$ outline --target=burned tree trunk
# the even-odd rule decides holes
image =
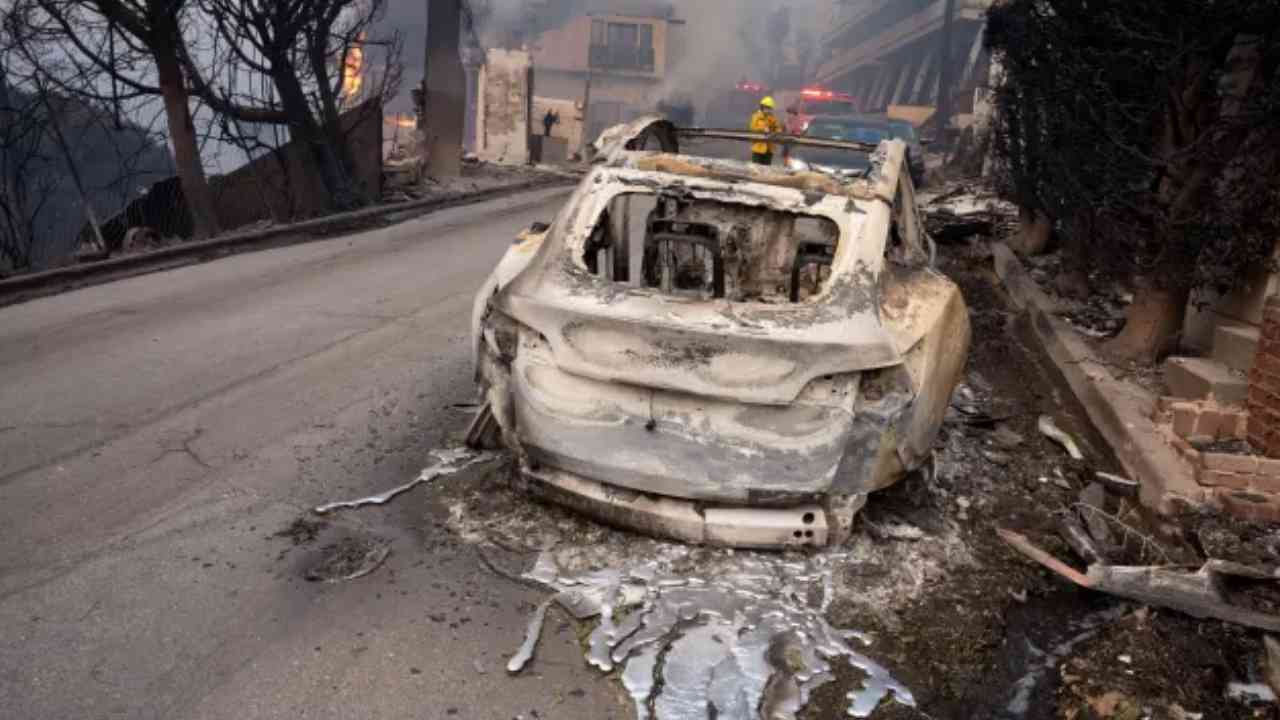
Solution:
[[[34,32],[35,43],[25,50],[30,63],[43,42],[52,42],[55,51],[74,59],[70,66],[81,73],[102,74],[110,83],[87,83],[73,91],[82,97],[106,101],[119,108],[124,97],[160,96],[163,101],[173,156],[197,238],[207,238],[220,232],[211,191],[204,172],[189,104],[190,96],[181,59],[185,52],[185,40],[182,33],[189,0],[138,0],[131,2],[100,0],[79,0],[75,3],[40,0],[28,6],[23,22],[32,24],[23,31]],[[155,83],[141,65],[153,62]],[[64,93],[73,84],[62,78],[56,85]],[[124,48],[124,59],[117,54],[116,48]]]
[[[316,31],[308,34],[305,39],[311,72],[315,79],[316,92],[319,98],[316,121],[319,142],[314,145],[318,153],[317,162],[325,169],[326,184],[335,203],[345,208],[363,205],[369,200],[354,179],[355,164],[343,125],[341,89],[345,83],[349,54],[363,49],[344,47],[340,59],[340,81],[335,83],[329,72],[329,33]],[[358,115],[357,124],[373,121],[380,122],[381,101],[371,106],[367,104],[351,111]],[[361,61],[358,71],[363,73],[364,67]],[[363,43],[363,34],[358,36]]]
[[[351,56],[368,44],[379,47],[386,62],[376,90],[359,94],[371,102],[357,111],[364,115],[380,113],[377,103],[391,96],[399,79],[399,36],[393,32],[389,40],[368,40],[368,31],[380,22],[387,6],[386,0],[310,0],[282,13],[277,4],[255,0],[204,0],[203,5],[216,24],[219,33],[233,51],[227,61],[244,72],[269,78],[275,97],[250,99],[251,108],[234,108],[232,116],[247,122],[266,122],[289,127],[291,138],[307,150],[304,157],[324,186],[326,210],[343,210],[362,205],[367,199],[355,178],[353,156],[341,106],[358,94],[359,84],[352,90],[345,87]],[[215,87],[197,77],[200,96],[216,109],[228,108],[230,98],[244,99],[231,88]],[[362,81],[362,63],[356,63],[357,77]],[[367,116],[357,122],[370,122]]]
[[[220,228],[212,193],[204,173],[189,104],[190,99],[184,83],[181,66],[176,50],[158,47],[155,51],[155,58],[174,158],[186,203],[191,215],[195,239],[205,239],[217,234]]]
[[[1190,297],[1191,287],[1183,283],[1161,283],[1159,278],[1169,276],[1161,274],[1157,276],[1140,276],[1136,278],[1134,300],[1128,311],[1125,326],[1119,335],[1107,343],[1107,351],[1116,357],[1148,364],[1153,363],[1174,351],[1185,320],[1187,303]]]
[[[462,142],[465,123],[466,77],[460,55],[461,14],[459,0],[428,0],[427,65],[424,99],[428,157],[427,162],[428,173],[435,178],[454,177],[461,175]]]
[[[1259,58],[1256,37],[1240,35],[1216,57],[1208,55],[1187,61],[1182,84],[1170,88],[1163,123],[1156,145],[1165,169],[1156,196],[1158,206],[1154,215],[1156,256],[1158,260],[1151,272],[1135,277],[1135,299],[1128,312],[1126,327],[1108,346],[1114,356],[1150,363],[1175,349],[1184,322],[1200,254],[1199,240],[1190,229],[1202,224],[1202,217],[1218,206],[1214,185],[1245,141],[1248,130],[1232,121],[1257,80]],[[1221,97],[1216,91],[1220,69],[1226,69]]]
[[[332,138],[323,126],[314,117],[305,92],[294,69],[290,67],[273,72],[273,82],[280,95],[282,106],[288,118],[291,134],[308,148],[307,158],[313,165],[327,192],[327,208],[331,210],[344,210],[358,207],[361,203],[352,178],[350,162],[345,161],[341,138]]]
[[[1040,255],[1047,251],[1052,233],[1052,223],[1042,210],[1028,208],[1024,206],[1019,208],[1019,230],[1017,234],[1009,239],[1010,246],[1020,254],[1026,256]]]

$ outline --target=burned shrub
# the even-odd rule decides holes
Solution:
[[[1152,361],[1179,333],[1187,300],[1194,288],[1225,290],[1271,252],[1280,229],[1276,190],[1280,174],[1280,32],[1280,5],[1263,0],[1094,2],[1082,0],[1010,0],[993,6],[989,14],[987,42],[1004,74],[995,94],[997,113],[992,146],[1005,171],[1008,193],[1022,205],[1060,222],[1072,235],[1068,251],[1097,268],[1134,280],[1137,293],[1124,331],[1111,348],[1122,356]]]

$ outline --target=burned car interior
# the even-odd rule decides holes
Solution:
[[[624,193],[615,197],[599,217],[583,252],[583,266],[593,275],[633,287],[653,289],[664,294],[702,299],[722,299],[734,302],[798,302],[816,295],[828,277],[840,237],[837,225],[826,218],[721,202],[692,200],[671,192],[652,193]]]
[[[871,169],[855,176],[805,167],[773,167],[680,153],[681,140],[761,141],[755,133],[679,129],[657,115],[610,129],[596,142],[591,169],[553,221],[520,234],[478,295],[473,311],[473,347],[484,406],[469,434],[470,445],[512,450],[521,482],[534,494],[614,525],[699,543],[759,548],[841,544],[868,496],[926,465],[950,395],[958,381],[969,342],[969,317],[958,287],[932,268],[933,244],[921,224],[902,142],[890,139],[875,146],[830,140],[771,136],[768,141],[867,154]]]

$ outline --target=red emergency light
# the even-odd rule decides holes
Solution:
[[[763,85],[757,83],[745,82],[739,82],[737,85],[737,89],[744,92],[763,93],[765,89]]]
[[[801,90],[801,95],[807,98],[820,99],[825,100],[840,99],[844,100],[851,99],[850,95],[825,89],[820,87],[809,87]]]

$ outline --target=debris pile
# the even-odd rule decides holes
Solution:
[[[1035,251],[1023,257],[1031,277],[1058,304],[1058,314],[1083,334],[1096,339],[1105,339],[1115,336],[1123,329],[1128,306],[1133,302],[1133,294],[1096,270],[1088,278],[1081,272],[1071,272],[1064,262],[1063,252],[1046,245],[1050,252]],[[921,192],[920,203],[927,230],[936,242],[946,245],[968,243],[982,256],[989,256],[986,242],[1004,241],[1012,245],[1021,228],[1017,205],[999,198],[994,190],[978,181],[966,183],[952,183],[935,193]]]
[[[454,178],[434,178],[426,174],[424,158],[417,156],[392,157],[385,161],[383,167],[383,203],[393,203],[438,197],[449,197],[488,190],[556,177],[572,177],[572,173],[556,168],[541,166],[518,166],[484,162],[472,156],[464,157],[461,176]]]
[[[834,596],[833,570],[845,557],[833,552],[804,558],[757,554],[743,556],[721,555],[721,565],[692,567],[690,547],[665,544],[663,553],[631,565],[584,572],[562,571],[555,552],[542,552],[533,568],[523,576],[555,593],[535,610],[524,642],[507,666],[510,672],[519,672],[532,657],[548,610],[554,602],[579,619],[600,618],[590,637],[586,657],[589,664],[605,673],[621,668],[621,680],[634,701],[638,718],[676,718],[709,716],[721,718],[794,718],[807,703],[813,691],[835,679],[833,663],[846,662],[866,674],[861,686],[847,694],[849,717],[868,717],[886,698],[914,708],[915,697],[883,667],[860,651],[871,642],[864,634],[836,630],[824,616]]]
[[[1013,204],[1001,199],[990,189],[966,184],[955,184],[947,187],[937,194],[921,194],[920,200],[925,219],[926,229],[936,242],[947,244],[960,243],[974,236],[1003,238],[1017,229],[1017,209]]]
[[[1124,327],[1128,307],[1133,302],[1134,294],[1097,270],[1086,276],[1083,272],[1070,272],[1065,265],[1062,251],[1055,251],[1041,255],[1024,257],[1030,277],[1057,303],[1059,315],[1081,333],[1094,339],[1105,339],[1117,335]]]
[[[1240,521],[1206,511],[1189,512],[1167,521],[1152,521],[1136,505],[1136,484],[1113,475],[1098,473],[1099,482],[1084,488],[1075,504],[1056,512],[1056,534],[1047,533],[1034,540],[1026,534],[1003,529],[997,532],[1011,548],[1074,585],[1159,610],[1166,610],[1196,618],[1221,620],[1229,627],[1280,634],[1280,534],[1265,525]],[[1227,668],[1232,690],[1227,697],[1246,704],[1280,689],[1280,659],[1253,660],[1244,667],[1263,668],[1267,671]],[[1057,548],[1064,548],[1085,566],[1084,571],[1071,564]],[[1142,626],[1151,623],[1148,610],[1140,610]],[[1268,654],[1277,643],[1269,636],[1265,636]],[[1116,702],[1131,702],[1127,697],[1116,695]],[[1263,685],[1274,677],[1277,688]]]
[[[385,160],[383,166],[383,201],[390,203],[408,201],[422,196],[422,186],[425,175],[425,163],[422,157],[398,157]]]

